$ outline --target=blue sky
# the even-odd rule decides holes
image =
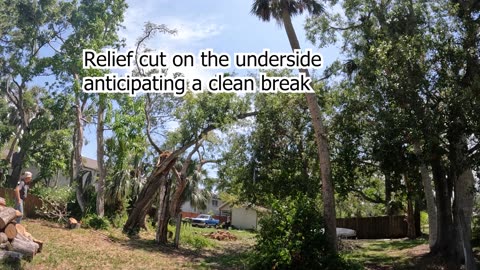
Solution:
[[[233,54],[239,52],[254,52],[258,53],[267,48],[274,52],[292,52],[284,29],[274,21],[267,23],[250,14],[251,0],[230,0],[226,1],[210,0],[184,0],[180,1],[170,0],[151,0],[141,1],[129,0],[124,23],[125,29],[121,29],[121,36],[126,39],[127,49],[133,48],[137,39],[142,33],[144,24],[148,22],[163,24],[178,31],[177,35],[158,35],[149,41],[148,47],[155,50],[164,50],[168,53],[192,53],[196,55],[199,50],[210,48],[217,52]],[[320,52],[324,58],[324,64],[327,65],[335,60],[338,54],[335,48],[319,49],[306,40],[303,27],[306,16],[293,17],[293,21],[302,49],[312,48],[314,52]],[[86,128],[86,137],[88,144],[84,147],[83,154],[88,157],[96,158],[96,144],[94,126]],[[206,78],[214,74],[216,70],[204,70],[191,68],[181,70],[188,76]],[[225,72],[237,71],[233,68]]]

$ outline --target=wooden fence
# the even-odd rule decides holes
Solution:
[[[199,215],[198,213],[188,212],[181,212],[182,216],[182,218],[194,218],[198,216]],[[215,215],[211,217],[215,218],[213,219],[218,219],[220,222],[220,224],[225,222],[227,221],[227,217],[225,216],[219,216]]]
[[[407,224],[405,216],[382,216],[378,217],[352,218],[347,218],[337,219],[337,228],[346,228],[355,230],[357,234],[357,238],[362,239],[377,239],[398,238],[402,238],[407,236]]]
[[[24,202],[24,215],[28,218],[38,217],[36,210],[41,208],[42,204],[42,201],[36,196],[28,193],[27,197]],[[14,190],[12,189],[4,188],[0,187],[0,197],[6,198],[7,204],[13,207],[15,203]]]

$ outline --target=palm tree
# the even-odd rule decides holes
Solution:
[[[331,177],[331,169],[329,152],[326,132],[316,94],[312,93],[306,93],[306,99],[312,119],[320,164],[324,205],[324,215],[327,234],[333,251],[337,250],[335,205],[333,184]],[[289,40],[292,50],[301,49],[291,19],[292,16],[301,14],[305,11],[315,15],[321,14],[324,10],[323,6],[315,0],[254,0],[251,11],[252,14],[267,22],[273,18],[281,25],[283,25]],[[308,77],[310,76],[307,69],[299,69]]]

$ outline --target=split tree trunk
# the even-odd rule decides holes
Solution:
[[[168,230],[168,223],[170,218],[169,207],[171,184],[171,179],[168,178],[165,183],[161,188],[159,194],[159,200],[157,225],[156,238],[156,242],[160,244],[166,244],[168,240],[167,234]]]
[[[159,187],[163,186],[167,176],[170,170],[175,163],[177,155],[166,152],[160,155],[158,163],[154,170],[149,177],[145,185],[139,195],[130,214],[126,223],[123,228],[123,231],[128,234],[133,235],[137,234],[141,226],[145,219],[146,215],[152,204],[154,200],[156,194],[158,193]]]
[[[325,224],[327,237],[331,246],[331,250],[336,253],[337,251],[336,221],[334,189],[331,177],[331,170],[330,157],[326,129],[323,123],[321,111],[318,102],[317,97],[315,93],[306,93],[305,96],[312,120],[320,165],[322,184],[322,189]],[[293,26],[289,12],[285,9],[282,17],[284,25],[292,50],[301,49]],[[308,70],[304,69],[300,69],[299,71],[309,77],[310,77]]]

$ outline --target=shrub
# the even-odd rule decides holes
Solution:
[[[106,230],[109,228],[110,224],[107,218],[105,217],[100,217],[95,214],[89,214],[82,219],[82,225],[86,228],[92,228],[98,230]]]
[[[66,222],[69,215],[70,214],[67,207],[69,203],[75,202],[75,191],[69,187],[55,188],[40,186],[35,186],[30,193],[38,196],[42,202],[41,208],[36,210],[36,213],[40,216],[44,218],[58,222]]]
[[[124,212],[116,214],[110,219],[112,226],[116,228],[123,228],[128,218],[128,215],[126,211],[124,211]]]
[[[260,220],[261,228],[257,237],[257,241],[252,258],[251,265],[253,269],[352,269],[353,266],[347,265],[342,259],[329,249],[328,241],[324,232],[324,223],[321,214],[314,200],[304,196],[299,196],[295,198],[288,198],[281,201],[277,200],[272,203],[272,212]]]

